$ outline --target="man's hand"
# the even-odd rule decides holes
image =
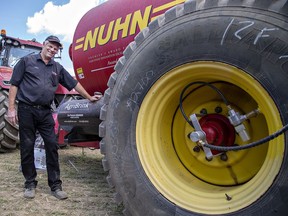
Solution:
[[[11,109],[8,109],[7,114],[8,120],[12,125],[16,125],[18,122],[18,118],[17,113],[15,109],[9,110]]]
[[[81,96],[87,99],[92,102],[98,101],[102,96],[103,96],[101,92],[96,92],[95,91],[94,96],[92,96],[89,94],[88,93],[80,83],[79,81],[74,88]]]
[[[103,96],[101,92],[95,92],[93,97],[92,95],[91,98],[89,99],[92,103],[93,102],[100,100],[102,96]]]

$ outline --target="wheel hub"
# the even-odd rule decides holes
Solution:
[[[235,139],[235,131],[233,125],[229,122],[228,118],[220,114],[207,114],[199,120],[200,125],[202,129],[205,133],[206,135],[206,139],[208,143],[216,146],[230,146],[234,145]],[[221,152],[214,150],[212,150],[213,155],[218,155],[216,154],[222,153]]]

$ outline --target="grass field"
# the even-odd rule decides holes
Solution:
[[[103,171],[101,162],[102,156],[99,150],[91,150],[86,148],[72,147],[71,146],[59,150],[59,156],[61,171],[61,178],[63,182],[63,189],[68,193],[69,199],[61,201],[50,195],[50,189],[47,183],[47,176],[46,171],[39,171],[37,176],[38,184],[36,191],[36,196],[33,200],[28,200],[23,197],[24,187],[24,178],[19,170],[20,158],[18,149],[8,153],[0,154],[0,177],[1,181],[0,188],[0,216],[20,216],[24,215],[35,216],[49,216],[67,216],[118,216],[122,215],[122,206],[116,204],[113,197],[114,191],[110,188],[106,182],[107,173]]]

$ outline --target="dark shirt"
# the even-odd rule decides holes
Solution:
[[[59,83],[70,91],[77,85],[78,81],[71,76],[68,71],[66,71],[62,65],[52,59],[50,61],[47,65],[43,61],[40,54],[30,55],[21,58],[14,68],[12,76],[10,82],[13,85],[18,87],[17,100],[31,105],[38,105],[49,106],[52,102]]]

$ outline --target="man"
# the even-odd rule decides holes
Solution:
[[[31,199],[35,197],[35,189],[37,185],[36,178],[37,174],[34,163],[34,146],[36,133],[37,129],[45,142],[46,161],[48,180],[48,184],[51,190],[52,195],[59,199],[65,199],[69,196],[62,190],[62,182],[60,178],[60,173],[58,157],[58,146],[57,139],[54,132],[54,122],[50,106],[53,100],[55,92],[59,83],[69,90],[74,89],[91,102],[99,100],[101,95],[90,96],[79,82],[72,77],[59,63],[54,61],[53,57],[57,54],[62,45],[58,37],[50,35],[44,42],[42,50],[39,54],[26,56],[20,59],[14,68],[11,80],[11,86],[9,92],[9,105],[7,115],[10,122],[15,125],[18,120],[19,126],[21,164],[22,171],[25,179],[25,188],[24,197]],[[16,97],[18,101],[18,113],[16,113],[15,106]]]

